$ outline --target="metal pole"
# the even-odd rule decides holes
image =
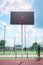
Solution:
[[[26,26],[24,24],[24,32],[25,44],[25,54],[26,52]]]
[[[15,53],[15,36],[14,38],[14,55]]]
[[[22,49],[22,57],[20,58],[23,58],[23,29],[24,17],[22,15],[20,19],[21,29],[21,37]]]
[[[36,37],[35,35],[35,42],[37,42]]]
[[[4,39],[5,41],[5,36],[6,26],[4,26]]]
[[[17,57],[17,49],[15,44],[17,43],[15,43],[16,41],[14,36],[14,54],[16,59]]]
[[[5,42],[5,38],[6,26],[4,24],[4,44]],[[2,54],[5,54],[5,45],[4,48],[4,53]]]
[[[20,58],[23,58],[23,25],[21,25],[21,37],[22,49],[22,57]]]
[[[24,35],[25,41],[25,53],[27,56],[28,59],[28,51],[26,48],[26,26],[24,26],[24,31],[25,37]],[[27,54],[26,51],[26,49],[27,50]]]

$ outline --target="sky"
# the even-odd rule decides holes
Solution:
[[[5,38],[6,42],[5,46],[12,46],[13,48],[14,44],[15,41],[15,44],[21,44],[21,26],[19,25],[11,25],[10,22],[10,16],[12,11],[27,11],[25,12],[29,11],[27,12],[34,11],[34,25],[23,25],[23,46],[25,46],[25,34],[24,30],[26,26],[26,46],[28,46],[28,47],[32,45],[33,42],[35,42],[35,37],[36,39],[36,41],[42,45],[43,45],[43,0],[0,0],[0,40],[3,39],[4,39],[4,29],[6,25]]]

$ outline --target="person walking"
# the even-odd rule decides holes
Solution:
[[[40,45],[38,43],[38,60],[40,60]]]

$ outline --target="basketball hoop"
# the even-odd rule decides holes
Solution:
[[[24,17],[22,15],[20,18],[20,24],[23,24],[24,22]]]

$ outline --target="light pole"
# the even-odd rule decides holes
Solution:
[[[4,45],[5,43],[5,35],[6,29],[6,25],[4,25]],[[5,45],[4,48],[4,53],[2,54],[5,54]]]
[[[14,55],[15,53],[15,36],[14,38]]]
[[[14,36],[14,54],[16,59],[17,57],[17,49],[15,43],[16,45],[16,40]]]
[[[4,24],[4,41],[5,39],[5,38],[6,26]]]

